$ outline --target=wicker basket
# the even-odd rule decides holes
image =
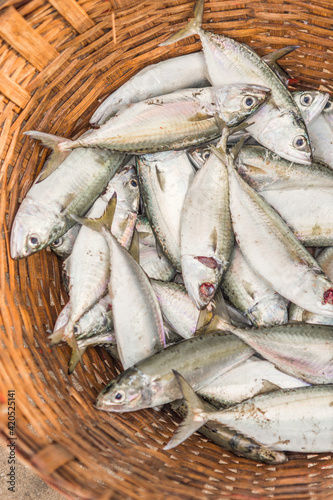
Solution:
[[[1,408],[0,428],[4,446],[8,443],[7,393],[14,388],[16,403],[16,451],[44,480],[71,499],[192,499],[197,498],[258,499],[321,499],[333,498],[333,458],[331,454],[291,455],[288,463],[279,467],[257,464],[233,456],[196,434],[175,450],[168,452],[162,450],[180,420],[171,413],[148,410],[120,415],[96,411],[92,405],[98,392],[117,372],[118,368],[102,349],[90,349],[84,357],[85,367],[79,367],[71,377],[66,376],[69,352],[67,347],[48,348],[47,334],[67,298],[60,279],[61,264],[49,249],[16,263],[9,258],[9,231],[19,204],[29,189],[45,161],[47,150],[22,135],[23,131],[33,129],[73,137],[87,129],[88,120],[102,99],[146,65],[167,58],[200,50],[200,44],[197,38],[187,39],[174,46],[161,48],[157,45],[174,30],[179,29],[192,14],[193,2],[184,0],[109,0],[0,0],[0,142],[2,195],[0,200],[1,230],[0,278],[1,348],[0,360]],[[274,49],[293,44],[302,46],[282,62],[284,67],[300,80],[300,86],[333,91],[333,0],[225,0],[207,0],[205,6],[205,28],[228,35],[253,47],[262,55]]]

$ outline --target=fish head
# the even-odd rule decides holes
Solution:
[[[63,235],[57,238],[50,246],[55,253],[62,258],[67,258],[71,253],[77,236],[81,227],[81,224],[76,224],[68,231]]]
[[[115,191],[117,194],[117,207],[123,206],[131,212],[138,212],[140,194],[139,191],[139,184],[135,166],[134,167],[133,162],[129,162],[125,167],[114,176],[112,180],[109,184],[107,189],[112,195]]]
[[[322,111],[327,103],[329,98],[329,94],[321,92],[315,91],[297,91],[292,93],[293,98],[295,102],[300,110],[303,118],[306,124],[308,124],[314,120]]]
[[[248,316],[251,320],[254,325],[258,327],[263,326],[276,326],[288,323],[287,301],[283,298],[277,294],[273,295],[275,296],[265,298],[259,302],[249,311]]]
[[[183,277],[186,288],[191,299],[199,310],[204,309],[212,300],[218,288],[222,274],[222,264],[212,257],[184,255],[182,258],[182,265]]]
[[[273,101],[269,100],[264,107],[260,109],[256,114],[256,121],[246,128],[251,134],[255,132],[257,141],[270,150],[287,160],[298,163],[305,164],[310,164],[312,160],[312,155],[309,137],[303,120],[296,113],[290,112],[278,111]]]
[[[210,157],[212,153],[210,148],[206,146],[202,146],[200,147],[192,148],[188,150],[188,156],[193,165],[198,169],[202,168],[202,167]]]
[[[270,89],[256,85],[234,84],[216,88],[215,92],[216,108],[218,116],[226,125],[231,126],[236,125],[254,113],[266,100],[270,93]]]
[[[97,398],[95,405],[96,408],[104,411],[115,412],[128,412],[150,407],[152,400],[152,391],[149,382],[148,377],[141,372],[136,366],[128,368],[106,386],[100,393]]]
[[[11,230],[10,247],[10,254],[13,259],[18,259],[27,257],[41,250],[52,243],[55,240],[64,232],[64,222],[60,214],[53,211],[52,207],[31,203],[26,198],[22,203],[16,216]]]

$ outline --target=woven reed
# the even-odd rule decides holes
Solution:
[[[67,297],[60,280],[60,262],[48,249],[17,263],[9,258],[9,230],[18,207],[40,170],[48,153],[45,149],[22,135],[25,130],[34,129],[70,137],[87,130],[89,118],[101,100],[146,65],[167,58],[200,50],[200,44],[196,38],[185,40],[175,46],[161,48],[157,45],[173,31],[183,26],[192,13],[193,2],[183,0],[153,1],[123,0],[34,0],[28,1],[0,0],[0,117],[1,194],[0,284],[1,342],[0,365],[1,402],[0,429],[6,446],[7,426],[7,390],[16,389],[17,452],[44,480],[70,498],[102,500],[132,498],[181,499],[206,498],[251,499],[258,498],[288,499],[310,499],[333,498],[333,458],[331,454],[291,455],[288,463],[278,467],[256,464],[229,454],[196,434],[175,450],[164,452],[162,448],[172,434],[179,419],[167,412],[143,411],[121,415],[97,412],[92,405],[98,392],[117,372],[117,367],[102,349],[90,349],[84,357],[85,368],[79,367],[71,377],[66,376],[69,353],[67,347],[48,348],[47,335]],[[229,35],[252,46],[262,55],[274,49],[293,44],[302,46],[283,61],[283,66],[301,81],[298,86],[332,91],[333,55],[333,0],[298,1],[250,0],[206,0],[204,28]]]

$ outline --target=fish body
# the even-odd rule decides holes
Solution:
[[[181,270],[180,245],[180,232],[182,211],[186,194],[194,178],[194,168],[189,160],[185,151],[167,151],[169,152],[156,153],[138,157],[137,162],[138,175],[140,184],[140,189],[146,212],[147,217],[158,241],[165,254],[172,263],[179,271]]]
[[[272,326],[287,323],[288,321],[287,301],[273,290],[264,280],[254,272],[242,254],[238,246],[239,245],[235,245],[231,257],[229,266],[222,280],[222,289],[232,303],[243,313],[247,316],[254,325],[259,326]]]
[[[228,266],[234,242],[229,205],[229,196],[228,173],[226,165],[213,154],[197,173],[187,193],[182,213],[181,234],[181,264],[184,282],[188,292],[198,309],[204,308],[211,300],[219,287],[224,272]]]
[[[208,141],[218,137],[223,123],[229,126],[236,125],[248,117],[262,105],[269,94],[269,90],[263,86],[241,85],[182,90],[169,94],[152,98],[129,106],[121,111],[98,129],[94,130],[74,141],[66,140],[57,143],[57,148],[60,153],[79,147],[91,148],[95,147],[109,149],[113,151],[125,151],[140,154],[177,149],[183,149],[189,146]]]
[[[12,259],[27,257],[51,244],[59,238],[76,223],[71,215],[84,215],[89,209],[99,195],[105,188],[112,177],[123,163],[125,155],[117,153],[112,154],[107,151],[100,151],[89,149],[80,148],[70,154],[50,175],[40,182],[35,182],[22,202],[15,217],[11,232],[10,251]]]
[[[208,421],[197,431],[225,450],[229,451],[240,457],[269,464],[279,464],[287,462],[287,456],[282,452],[278,452],[265,447],[252,439],[224,425],[212,421]],[[187,413],[187,409],[185,403],[175,408],[175,412],[182,417],[186,417]],[[206,401],[202,401],[203,406],[206,411],[214,411],[217,409]]]
[[[91,125],[102,125],[109,119],[127,105],[154,97],[170,93],[180,89],[204,87],[209,85],[206,75],[206,67],[204,57],[201,51],[196,53],[188,54],[165,60],[155,64],[149,65],[135,75],[106,99],[102,103],[97,109],[90,120]]]
[[[232,326],[227,326],[228,331],[232,332],[254,349],[261,355],[285,373],[311,384],[333,384],[333,330],[331,326],[315,325],[311,325],[304,323],[294,323],[280,326],[243,329]]]
[[[299,387],[295,389],[285,389],[259,395],[244,402],[222,411],[206,411],[200,400],[191,387],[183,377],[176,375],[188,406],[188,416],[165,449],[169,449],[178,445],[209,420],[226,425],[254,439],[263,445],[273,450],[300,452],[328,452],[332,450],[333,444],[333,385]]]
[[[308,125],[308,130],[312,146],[313,156],[316,160],[325,162],[327,164],[333,169],[333,141],[332,137],[333,135],[333,131],[331,123],[325,118],[325,114],[323,112],[314,120]]]
[[[177,369],[197,390],[212,381],[224,372],[248,358],[253,354],[253,350],[235,337],[221,332],[217,332],[207,335],[202,335],[185,340],[175,345],[168,347],[162,351],[136,364],[131,368],[122,373],[105,387],[97,398],[96,407],[101,410],[115,412],[133,411],[139,409],[159,406],[181,398],[181,393],[172,370]]]
[[[106,293],[110,276],[110,259],[108,246],[103,235],[86,226],[83,226],[76,240],[71,254],[64,264],[66,272],[69,277],[70,317],[61,338],[65,340],[72,334],[76,322]],[[130,246],[139,204],[139,188],[135,170],[130,164],[115,175],[108,185],[106,190],[95,202],[88,214],[89,218],[97,218],[103,215],[113,195],[117,192],[117,204],[112,224],[112,228],[116,236],[124,246]],[[52,338],[58,338],[59,334],[55,331]]]
[[[307,386],[307,383],[284,373],[276,368],[273,364],[268,361],[253,356],[243,363],[233,368],[213,381],[213,382],[199,391],[198,392],[201,396],[218,406],[232,406],[257,395],[275,390]]]
[[[67,258],[71,253],[77,236],[81,228],[80,224],[76,224],[68,230],[65,234],[61,236],[50,245],[51,249],[61,258]]]
[[[242,179],[235,169],[233,162],[228,161],[230,209],[235,237],[242,253],[254,271],[262,277],[271,288],[290,301],[312,312],[322,314],[333,317],[333,284],[320,268],[315,260],[306,250],[273,208]]]
[[[165,281],[170,281],[175,277],[176,271],[175,269],[169,260],[163,253],[164,252],[158,250],[155,236],[149,223],[145,216],[138,216],[136,226],[139,237],[139,263],[148,276],[153,279]]]

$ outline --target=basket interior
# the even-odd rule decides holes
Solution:
[[[182,0],[161,1],[115,0],[21,0],[0,1],[0,114],[1,190],[0,289],[1,338],[0,371],[1,433],[6,446],[7,426],[7,390],[16,390],[17,452],[43,479],[70,498],[88,499],[129,498],[277,498],[282,499],[329,498],[333,493],[333,458],[331,454],[291,455],[288,463],[280,466],[258,464],[236,457],[196,434],[179,447],[168,452],[162,450],[180,420],[170,411],[145,410],[124,414],[109,414],[93,409],[93,402],[104,385],[118,373],[119,368],[102,348],[89,349],[84,356],[84,369],[80,365],[72,376],[66,375],[70,349],[65,347],[48,348],[47,334],[68,298],[61,282],[61,263],[52,251],[44,250],[26,259],[14,262],[9,257],[9,231],[18,207],[43,165],[48,153],[46,149],[21,134],[32,129],[74,138],[88,128],[89,119],[101,100],[145,66],[164,59],[200,50],[199,40],[193,37],[168,47],[157,46],[173,31],[182,27],[192,14],[193,2]],[[300,45],[299,49],[285,58],[281,64],[300,82],[297,87],[333,91],[333,0],[296,1],[256,0],[206,0],[203,28],[230,36],[253,47],[262,55],[287,45]]]

